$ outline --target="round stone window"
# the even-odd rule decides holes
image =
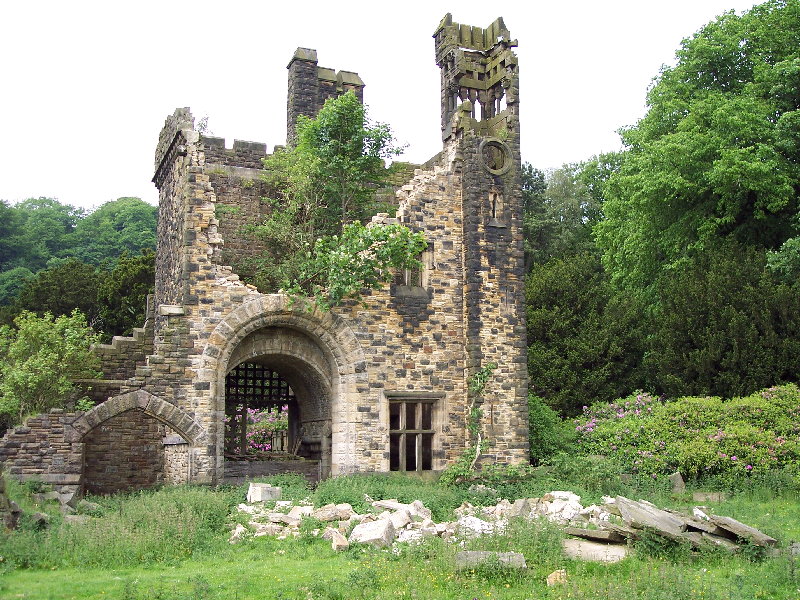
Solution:
[[[495,138],[487,138],[480,143],[479,152],[480,160],[483,167],[490,173],[494,175],[501,175],[507,172],[511,166],[511,152],[508,146],[500,140]]]

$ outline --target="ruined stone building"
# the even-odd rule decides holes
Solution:
[[[229,265],[255,249],[241,234],[241,225],[262,216],[263,183],[259,175],[265,144],[236,141],[229,150],[221,138],[205,137],[196,131],[189,109],[179,109],[168,117],[158,139],[153,180],[160,193],[155,290],[145,328],[99,349],[104,359],[104,381],[93,382],[94,393],[106,400],[84,415],[51,411],[8,433],[0,448],[0,458],[13,476],[34,476],[66,488],[105,492],[169,482],[217,483],[283,469],[304,471],[314,477],[360,472],[441,471],[464,451],[468,441],[466,409],[470,376],[489,361],[498,364],[483,393],[483,430],[489,445],[481,461],[498,464],[528,461],[518,66],[511,35],[500,18],[485,29],[455,23],[448,14],[435,31],[435,60],[441,71],[442,151],[397,190],[397,217],[376,216],[373,222],[398,222],[425,234],[428,244],[422,273],[399,273],[393,284],[364,298],[367,305],[347,304],[326,313],[277,294],[267,295],[242,282]],[[289,61],[288,129],[291,141],[297,114],[314,115],[328,98],[351,89],[361,99],[364,85],[356,73],[319,67],[316,51],[300,48]],[[279,444],[283,460],[236,460],[246,434],[246,410],[287,406],[289,429]]]

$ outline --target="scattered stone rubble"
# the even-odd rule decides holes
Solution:
[[[248,527],[238,524],[229,539],[234,543],[249,535],[257,536],[270,535],[282,539],[299,536],[300,522],[308,516],[324,524],[324,529],[316,529],[312,533],[330,541],[334,550],[345,550],[352,544],[368,544],[382,549],[398,543],[416,542],[434,536],[455,542],[504,531],[511,518],[534,519],[544,518],[564,526],[565,533],[570,536],[562,542],[565,555],[570,558],[604,562],[616,562],[626,557],[631,542],[640,538],[644,531],[696,547],[712,545],[735,553],[743,543],[762,546],[769,551],[776,551],[777,540],[732,518],[708,514],[702,507],[696,507],[691,516],[658,507],[644,500],[634,501],[622,496],[604,497],[602,505],[581,506],[579,495],[566,491],[553,491],[540,498],[523,498],[510,502],[504,499],[492,506],[476,507],[466,502],[454,511],[457,520],[435,524],[430,510],[417,500],[407,505],[394,499],[371,501],[373,512],[358,515],[349,504],[329,504],[316,509],[307,501],[296,504],[280,500],[266,506],[263,502],[239,504],[238,510],[249,515]],[[518,568],[524,568],[524,558],[505,553],[459,553],[459,569],[491,559]],[[272,488],[267,496],[280,497],[279,488]],[[251,488],[248,498],[260,496]]]

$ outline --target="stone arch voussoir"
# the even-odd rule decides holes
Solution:
[[[198,422],[182,409],[159,398],[143,390],[137,390],[116,396],[98,405],[75,421],[72,425],[76,438],[82,441],[88,433],[111,418],[128,411],[138,409],[155,418],[174,430],[193,446],[205,445],[208,436],[206,430]]]
[[[344,319],[330,312],[323,312],[318,309],[310,310],[307,303],[301,300],[292,301],[281,293],[262,296],[246,303],[232,311],[217,324],[209,339],[203,354],[203,369],[210,373],[217,373],[228,364],[233,352],[246,337],[257,330],[269,327],[284,327],[295,328],[311,336],[332,359],[335,366],[335,374],[341,377],[351,376],[356,380],[364,376],[365,356],[355,335]]]

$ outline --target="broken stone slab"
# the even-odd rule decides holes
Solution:
[[[398,510],[391,514],[389,517],[395,529],[398,530],[403,528],[411,522],[411,516],[407,510],[403,509],[402,510]]]
[[[421,530],[415,529],[403,529],[397,533],[396,542],[407,543],[420,543],[426,537]]]
[[[395,538],[395,530],[391,521],[386,519],[375,521],[363,522],[356,526],[351,533],[349,539],[349,543],[358,543],[369,544],[378,547],[383,547],[391,545]]]
[[[611,543],[620,543],[625,541],[627,537],[615,531],[608,529],[592,529],[576,527],[565,527],[564,532],[569,535],[592,541]]]
[[[719,547],[732,553],[733,553],[739,550],[739,546],[728,538],[703,532],[701,534],[704,541],[714,546]]]
[[[350,545],[347,539],[340,533],[336,530],[333,530],[331,541],[332,549],[337,552],[347,550]]]
[[[431,518],[432,514],[430,510],[426,508],[422,502],[418,500],[416,500],[409,504],[402,503],[395,499],[389,499],[385,500],[373,501],[372,506],[390,511],[406,510],[412,518],[416,517],[425,518]]]
[[[250,524],[254,529],[254,536],[258,537],[267,535],[272,536],[277,536],[285,533],[285,527],[277,523],[260,523],[251,521]]]
[[[241,524],[237,524],[230,536],[229,541],[232,544],[237,542],[244,538],[248,533],[248,529]]]
[[[328,504],[310,513],[309,511],[310,516],[323,522],[331,522],[336,520],[340,520],[339,512],[335,504]]]
[[[723,492],[693,492],[692,496],[693,502],[703,503],[708,502],[715,502],[719,503],[723,502],[727,500],[727,495]]]
[[[309,506],[293,506],[287,514],[292,518],[301,519],[306,516],[313,516],[313,507]]]
[[[516,499],[507,514],[507,518],[522,518],[526,519],[530,517],[531,513],[531,505],[527,498]]]
[[[457,533],[469,537],[476,537],[481,535],[490,534],[495,531],[496,526],[486,521],[473,516],[464,516],[459,518],[455,525],[455,529]]]
[[[570,538],[562,540],[562,548],[565,554],[568,558],[586,561],[609,563],[619,562],[628,556],[629,550],[628,546],[624,544],[609,543],[605,543],[583,539]]]
[[[620,511],[622,519],[626,524],[639,529],[651,529],[663,535],[678,537],[686,530],[686,526],[682,520],[666,511],[659,509],[650,503],[636,502],[622,496],[616,496],[615,503]]]
[[[671,484],[673,494],[674,493],[681,493],[685,492],[686,488],[685,482],[680,472],[676,472],[669,475],[668,478]]]
[[[765,547],[777,547],[778,541],[758,530],[730,517],[712,515],[710,518],[711,522],[725,530],[731,532],[738,538],[744,539],[754,544]]]
[[[247,502],[249,503],[270,501],[275,500],[279,500],[281,496],[281,488],[262,483],[254,483],[250,482],[247,495]]]
[[[640,532],[630,527],[617,523],[607,522],[603,522],[598,525],[603,529],[617,533],[628,540],[638,540],[640,536]]]
[[[457,570],[467,569],[485,565],[499,565],[506,568],[523,569],[527,568],[524,556],[520,552],[474,551],[461,551],[456,554],[455,559],[455,565]]]

